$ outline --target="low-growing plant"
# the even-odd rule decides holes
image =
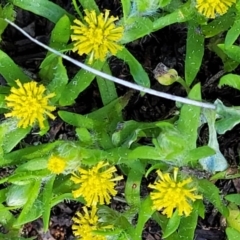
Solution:
[[[114,16],[109,9],[101,10],[94,0],[71,0],[76,12],[70,13],[53,2],[43,0],[33,1],[29,4],[29,0],[10,0],[4,5],[0,6],[0,37],[7,27],[15,26],[14,21],[17,7],[43,17],[55,24],[48,43],[48,47],[38,42],[22,31],[25,35],[48,50],[39,68],[38,79],[33,79],[21,69],[6,52],[0,50],[0,73],[5,81],[5,85],[0,87],[0,110],[3,115],[0,126],[0,167],[7,170],[5,175],[0,179],[0,224],[5,228],[8,239],[22,239],[20,231],[26,223],[42,218],[44,231],[48,231],[51,209],[55,206],[65,200],[77,201],[82,207],[73,218],[72,230],[77,239],[89,240],[95,238],[101,240],[125,239],[136,240],[142,239],[142,233],[146,222],[151,218],[158,223],[163,239],[173,240],[184,239],[193,239],[199,218],[205,218],[205,203],[211,203],[227,221],[226,234],[229,240],[237,239],[240,235],[239,220],[239,193],[223,196],[215,184],[215,180],[239,178],[239,172],[228,174],[228,163],[219,147],[217,134],[224,134],[240,122],[240,107],[227,107],[218,99],[213,103],[206,103],[202,97],[201,84],[197,79],[206,46],[222,59],[224,74],[219,81],[219,87],[227,85],[240,91],[240,76],[231,72],[239,66],[240,53],[238,44],[234,45],[240,34],[239,26],[240,2],[235,0],[198,0],[194,1],[166,0],[121,0],[121,14]],[[185,90],[187,97],[183,98],[151,90],[149,76],[138,60],[132,55],[125,45],[175,23],[184,23],[187,28],[186,50],[184,76],[180,76],[174,66],[166,66],[160,62],[153,71],[154,76],[159,83],[168,86],[176,82]],[[178,111],[173,117],[153,122],[138,122],[134,120],[125,120],[122,112],[127,105],[132,95],[130,89],[122,96],[118,96],[115,82],[141,91],[140,96],[148,93],[176,100]],[[79,96],[96,79],[102,102],[102,107],[86,114],[76,113],[70,110]],[[75,133],[74,139],[55,139],[46,143],[32,144],[27,141],[27,136],[45,136],[56,117],[74,129]],[[108,59],[113,55],[128,65],[134,84],[113,77]],[[199,129],[205,124],[208,128],[208,144],[203,146],[198,145]],[[62,59],[66,59],[82,67],[71,78]],[[118,197],[128,205],[121,213],[110,206],[111,200]],[[143,197],[140,190],[143,178],[148,178],[149,174],[156,179],[147,185],[149,194]],[[71,51],[85,60],[84,64],[73,60],[65,54]],[[119,192],[118,185],[124,185],[124,192]],[[148,139],[148,144],[144,143],[143,139]]]

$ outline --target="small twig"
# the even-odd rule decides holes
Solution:
[[[204,108],[214,109],[216,108],[214,104],[209,103],[205,103],[198,101],[176,96],[151,89],[131,83],[118,78],[114,77],[103,72],[99,71],[84,64],[76,60],[75,60],[68,56],[61,53],[56,50],[53,49],[33,38],[27,33],[11,21],[5,18],[6,23],[7,22],[36,44],[53,53],[72,63],[81,68],[93,73],[94,74],[109,80],[125,86],[143,92],[148,93],[152,95],[164,98],[183,103],[198,106]]]
[[[205,85],[204,83],[204,88],[205,88],[211,85],[212,84],[218,79],[226,73],[226,71],[225,70],[221,70],[214,75],[208,80],[207,81]]]

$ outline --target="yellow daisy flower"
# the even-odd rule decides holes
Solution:
[[[115,27],[114,21],[118,20],[118,17],[112,17],[114,16],[109,17],[109,10],[105,10],[105,14],[101,13],[97,16],[94,10],[90,11],[86,10],[85,11],[86,16],[84,18],[85,22],[84,23],[76,19],[74,22],[77,25],[71,26],[74,34],[71,37],[72,41],[75,41],[73,51],[77,51],[79,55],[90,54],[89,63],[91,64],[93,61],[93,59],[104,61],[109,51],[112,55],[116,55],[117,51],[122,49],[122,46],[116,43],[118,41],[122,38],[123,34],[123,27]]]
[[[235,3],[236,3],[236,0],[197,0],[197,4],[196,7],[199,13],[203,14],[204,15],[208,18],[215,18],[216,16],[216,14],[221,15],[225,14],[231,6]]]
[[[197,199],[202,199],[201,195],[195,195],[196,188],[191,188],[187,185],[193,181],[190,177],[182,181],[177,181],[178,168],[174,168],[173,177],[174,178],[170,177],[170,173],[163,173],[158,169],[157,173],[160,178],[154,184],[150,184],[149,187],[156,190],[150,194],[150,198],[152,199],[153,203],[153,209],[160,211],[160,210],[164,209],[162,214],[166,214],[168,218],[171,218],[174,209],[178,209],[178,212],[180,216],[184,215],[189,216],[192,210],[191,201],[193,202]]]
[[[66,165],[66,161],[62,158],[58,156],[54,156],[54,155],[50,157],[48,161],[47,167],[51,172],[55,174],[59,174],[63,172],[65,169]]]
[[[74,223],[72,227],[74,236],[79,237],[78,239],[85,240],[106,240],[106,238],[107,237],[94,234],[93,230],[99,230],[100,228],[98,222],[98,216],[96,215],[97,209],[96,207],[93,207],[90,213],[89,212],[88,210],[84,205],[83,210],[84,214],[82,214],[79,212],[76,213],[76,217],[73,217],[73,221]]]
[[[52,119],[55,119],[55,116],[51,112],[57,109],[53,106],[48,105],[48,99],[54,97],[56,93],[47,94],[49,95],[44,96],[44,91],[45,93],[46,89],[41,83],[38,87],[36,82],[30,82],[22,84],[19,80],[16,80],[16,83],[19,88],[12,87],[10,91],[10,95],[5,97],[6,103],[8,107],[12,109],[12,111],[5,114],[5,117],[16,117],[19,121],[17,126],[25,128],[29,126],[33,126],[36,121],[38,122],[41,129],[45,128],[44,127],[44,122],[46,115]]]
[[[118,176],[113,179],[113,173],[116,172],[116,168],[114,166],[104,170],[102,169],[110,164],[101,161],[95,166],[90,169],[86,170],[82,168],[78,168],[79,176],[73,173],[71,180],[76,184],[80,184],[80,188],[74,191],[73,190],[73,194],[74,198],[81,196],[86,200],[87,206],[96,206],[99,202],[100,206],[106,203],[109,204],[110,202],[111,196],[115,196],[118,192],[114,189],[115,185],[114,181],[118,181],[124,178],[122,176]]]

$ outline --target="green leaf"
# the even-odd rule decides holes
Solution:
[[[222,102],[220,100],[216,100],[215,103],[216,107],[216,111],[219,116],[220,116],[220,120],[217,121],[215,125],[217,133],[219,134],[223,134],[227,131],[230,130],[239,123],[240,123],[240,109],[232,107],[228,107],[224,106]]]
[[[61,50],[66,48],[70,37],[71,31],[70,29],[71,23],[67,15],[65,15],[61,17],[56,24],[51,33],[51,35],[49,43],[49,47],[53,48],[56,50]]]
[[[151,159],[160,160],[164,160],[164,157],[159,150],[154,147],[146,146],[140,146],[131,151],[128,156],[130,160],[131,159]]]
[[[240,211],[237,205],[233,203],[228,204],[229,214],[226,220],[227,220],[227,226],[234,228],[234,229],[239,231],[240,233]]]
[[[224,44],[218,44],[218,47],[224,51],[224,53],[225,53],[232,59],[239,63],[240,63],[240,47],[235,45],[233,45],[227,48],[226,49]]]
[[[95,76],[96,75],[85,70],[81,69],[68,84],[65,88],[62,93],[62,97],[60,98],[59,102],[61,106],[71,105],[73,104],[75,99],[77,98],[79,94],[85,90],[91,83],[94,80]],[[95,61],[91,67],[98,70],[101,70],[104,64],[104,62],[99,61]]]
[[[9,0],[9,2],[16,6],[17,6],[22,9],[35,13],[35,14],[46,18],[52,22],[55,23],[57,23],[62,16],[67,15],[72,19],[73,19],[73,16],[71,15],[66,11],[58,5],[50,1],[42,0],[35,1],[23,0]]]
[[[201,159],[202,158],[204,158],[215,154],[214,148],[213,150],[211,147],[207,146],[201,146],[203,147],[199,147],[195,149],[189,151],[186,156],[186,159],[190,162]]]
[[[103,104],[104,105],[106,105],[117,98],[118,98],[118,96],[116,90],[115,83],[111,81],[110,81],[98,76],[96,76],[97,82]],[[112,75],[110,68],[108,63],[106,61],[106,63],[103,67],[102,71],[107,74]]]
[[[141,17],[130,17],[132,18],[128,18],[124,24],[126,27],[126,29],[122,38],[120,42],[121,44],[125,44],[133,41],[149,34],[153,31],[153,26],[152,22],[149,18]]]
[[[43,212],[42,216],[43,220],[43,228],[46,233],[47,229],[48,231],[50,218],[51,206],[52,196],[53,184],[55,180],[55,175],[52,175],[48,180],[45,185],[43,191],[42,196],[43,208]]]
[[[150,219],[155,210],[153,210],[152,206],[152,202],[149,196],[143,200],[139,209],[138,214],[137,224],[134,233],[134,238],[132,239],[141,239],[142,234],[145,224],[146,223],[148,219]]]
[[[195,202],[193,204],[193,210],[189,216],[181,218],[181,221],[178,230],[179,239],[190,240],[194,239],[194,235],[198,220],[198,204],[199,203]]]
[[[59,57],[55,60],[57,60],[57,63],[53,69],[50,70],[53,72],[53,76],[54,76],[51,81],[47,86],[47,88],[51,93],[55,93],[56,95],[55,97],[51,99],[51,102],[54,103],[59,99],[61,98],[62,94],[63,91],[68,82],[68,78],[66,69],[62,62],[62,58],[60,57]]]
[[[189,2],[178,8],[178,9],[171,13],[159,18],[153,22],[153,31],[156,31],[161,29],[167,26],[171,25],[175,23],[185,22],[192,18],[192,14],[193,15],[195,10],[191,7],[191,3]]]
[[[41,187],[41,180],[35,180],[31,189],[29,192],[28,199],[21,212],[16,221],[14,225],[17,227],[23,225],[23,224],[28,222],[31,221],[29,217],[29,214],[32,210],[33,205],[37,198]]]
[[[236,41],[240,34],[240,26],[239,28],[240,22],[240,12],[237,12],[235,20],[233,24],[230,29],[229,29],[225,38],[225,47],[227,48],[231,46]]]
[[[136,167],[131,169],[127,176],[127,180],[125,188],[125,197],[128,204],[128,205],[132,207],[133,206],[137,208],[139,208],[141,204],[140,197],[140,187],[143,174],[142,172],[138,170],[139,168],[140,167],[135,164],[134,163],[133,167]],[[140,162],[137,163],[140,164]],[[140,168],[142,167],[141,165]]]
[[[237,194],[229,194],[225,196],[225,199],[240,206],[240,194],[239,193]]]
[[[17,86],[15,82],[15,80],[19,79],[21,83],[25,83],[30,81],[30,78],[23,73],[23,72],[13,61],[7,54],[0,50],[0,73],[8,83],[11,86]]]
[[[31,191],[32,186],[33,188],[33,183],[31,182],[32,183],[21,185],[12,185],[10,186],[8,191],[6,194],[6,202],[7,206],[13,206],[21,208],[21,207],[25,205],[28,199],[29,195]]]
[[[144,70],[142,66],[129,51],[125,48],[124,48],[120,51],[118,51],[117,56],[117,57],[121,59],[128,64],[129,68],[130,68],[130,72],[133,77],[135,82],[140,85],[146,87],[150,87],[150,81],[148,76],[145,70]]]
[[[182,217],[178,215],[178,211],[176,210],[175,210],[172,216],[169,220],[165,229],[163,233],[163,236],[161,237],[165,238],[169,237],[172,234],[178,229],[180,222],[181,218]]]
[[[187,43],[186,47],[185,68],[185,80],[188,86],[190,86],[194,80],[196,76],[199,71],[204,53],[204,35],[203,35],[197,31],[196,30],[198,26],[195,22],[191,21],[190,21],[188,26]]]
[[[131,8],[131,2],[128,0],[121,0],[121,4],[123,12],[123,17],[125,22],[126,20],[130,14]]]
[[[83,127],[88,129],[91,130],[95,129],[98,126],[102,124],[96,120],[91,119],[90,117],[78,114],[65,111],[58,111],[58,114],[61,119],[67,123],[76,127]]]
[[[226,75],[222,77],[221,77],[218,87],[221,87],[225,85],[232,87],[238,90],[240,90],[240,76],[235,74],[228,74]]]
[[[212,183],[209,181],[205,179],[200,179],[202,180],[198,180],[198,189],[204,196],[207,199],[213,204],[224,217],[227,217],[229,213],[228,209],[227,208],[223,203],[221,198],[220,195],[219,189]]]
[[[196,147],[196,143],[198,136],[198,129],[200,121],[200,116],[201,108],[196,106],[186,104],[182,106],[179,119],[177,123],[177,127],[180,132],[181,132],[181,136],[187,140],[188,148],[189,149],[195,149]],[[188,96],[191,99],[197,100],[201,100],[201,91],[200,84],[196,84],[191,90]]]
[[[239,240],[240,238],[240,232],[236,230],[233,228],[228,227],[226,228],[226,232],[228,239],[229,240]]]
[[[14,21],[16,15],[12,4],[8,4],[3,7],[0,4],[0,43],[2,39],[1,36],[2,34],[6,28],[8,24],[4,19],[6,18],[11,21]]]
[[[215,150],[215,154],[214,155],[203,158],[199,161],[203,168],[203,169],[213,173],[217,171],[223,171],[227,169],[228,165],[227,161],[221,152],[219,148],[219,147],[215,125],[216,115],[216,111],[211,109],[203,109],[203,115],[207,122],[208,126],[209,135],[208,146]]]
[[[93,140],[92,135],[88,130],[88,129],[84,127],[79,127],[81,128],[76,128],[76,133],[78,137],[79,141],[81,141],[82,142],[90,145],[93,144]]]
[[[3,138],[3,140],[2,147],[5,153],[9,153],[25,136],[29,133],[31,129],[30,127],[26,128],[19,128],[15,125],[17,124],[15,119],[11,118],[6,120],[0,125],[0,128],[5,134]]]
[[[27,160],[31,160],[37,158],[41,158],[41,157],[49,155],[50,152],[56,147],[62,144],[64,142],[62,141],[56,141],[52,143],[43,144],[36,146],[29,146],[29,147],[18,150],[13,151],[5,155],[6,160],[4,159],[0,162],[0,166],[8,165],[13,164],[21,164],[21,163],[26,161]]]
[[[202,25],[202,32],[205,36],[207,38],[213,37],[214,36],[229,29],[232,25],[234,21],[234,15],[233,11],[229,10],[226,14],[223,15],[218,17],[209,23],[205,25]]]
[[[83,8],[83,9],[94,10],[97,12],[95,13],[99,13],[99,10],[97,5],[95,1],[93,0],[79,0],[79,1],[81,4]]]

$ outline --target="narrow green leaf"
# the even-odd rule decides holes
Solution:
[[[68,82],[68,78],[66,69],[62,62],[62,58],[58,57],[57,59],[57,63],[54,68],[54,69],[50,70],[53,72],[53,76],[54,76],[51,81],[48,85],[47,88],[51,93],[55,93],[56,95],[52,100],[51,98],[51,102],[54,103],[62,96],[62,93],[64,89]]]
[[[71,105],[75,102],[74,101],[82,91],[84,91],[91,83],[94,80],[95,76],[96,75],[85,70],[81,69],[68,84],[65,88],[62,93],[62,97],[60,98],[59,102],[61,106]],[[104,62],[99,61],[95,61],[92,66],[92,68],[99,70],[101,70],[104,64]]]
[[[70,124],[77,127],[83,127],[89,129],[93,129],[97,126],[100,125],[100,122],[97,121],[90,118],[90,117],[78,114],[65,111],[59,111],[58,114],[61,119],[69,124]]]
[[[50,217],[51,207],[52,198],[52,194],[53,184],[55,179],[55,175],[52,175],[48,180],[45,185],[43,191],[42,195],[43,207],[43,216],[42,214],[43,220],[43,228],[45,232],[48,230]]]
[[[127,180],[125,188],[125,197],[127,202],[129,206],[133,206],[139,208],[141,203],[140,198],[140,187],[143,174],[141,171],[135,170],[135,168],[132,168],[128,174],[127,176]],[[133,166],[137,167],[136,165]],[[139,162],[138,162],[139,164],[141,163]]]
[[[121,0],[121,3],[123,11],[123,17],[125,21],[126,21],[126,20],[128,17],[130,13],[131,9],[131,2],[128,0]]]
[[[153,26],[152,22],[149,18],[143,17],[130,17],[132,18],[128,18],[124,24],[127,26],[125,31],[123,37],[120,42],[121,44],[125,44],[133,41],[149,34],[153,31]]]
[[[8,4],[3,7],[0,4],[0,43],[2,39],[1,36],[2,34],[6,28],[8,24],[4,19],[6,18],[10,20],[10,21],[14,21],[16,15],[12,4]]]
[[[182,133],[182,136],[186,139],[188,143],[188,147],[190,150],[196,148],[196,143],[198,136],[198,132],[197,132],[199,125],[201,108],[196,106],[186,104],[182,106],[180,113],[179,122],[178,120],[177,126],[178,130]],[[191,99],[197,100],[201,100],[201,91],[200,84],[196,84],[191,90],[188,97]]]
[[[185,80],[188,86],[190,86],[194,80],[200,68],[202,61],[202,60],[204,53],[204,35],[200,33],[196,30],[198,26],[195,22],[191,21],[190,21],[188,26],[187,41],[186,49],[185,66]]]
[[[225,85],[232,87],[238,90],[240,90],[240,76],[235,74],[228,74],[226,75],[222,77],[221,77],[218,87],[221,87]]]
[[[169,220],[165,230],[164,229],[163,236],[161,237],[165,238],[169,237],[172,234],[178,229],[180,222],[181,218],[182,217],[178,215],[178,211],[176,210],[175,210],[172,216]]]
[[[132,239],[141,239],[142,234],[144,227],[144,226],[148,219],[150,219],[155,210],[153,210],[152,206],[152,202],[149,196],[143,200],[140,207],[138,214],[137,224],[134,233],[134,238]]]
[[[159,18],[153,22],[153,31],[156,31],[161,29],[167,26],[171,25],[175,23],[185,22],[192,18],[193,13],[194,15],[194,10],[191,6],[191,3],[189,2],[185,4],[184,5],[173,12],[164,16]]]
[[[197,207],[198,203],[196,202],[194,202],[193,205],[193,210],[189,216],[187,217],[183,217],[181,220],[178,230],[179,239],[190,240],[194,239],[194,235],[198,220],[198,209],[197,211],[198,205]]]
[[[69,40],[71,31],[70,28],[71,23],[67,15],[65,15],[61,17],[56,24],[51,33],[50,41],[49,42],[49,47],[53,48],[57,50],[61,50],[66,48]]]
[[[9,2],[16,6],[17,6],[22,9],[32,12],[38,15],[46,18],[49,20],[54,23],[57,23],[60,18],[65,15],[68,15],[72,20],[73,18],[73,16],[71,15],[66,11],[58,5],[50,1],[42,0],[33,1],[25,0],[9,0]]]
[[[31,129],[30,127],[26,128],[18,128],[16,125],[16,120],[11,118],[6,120],[0,125],[0,130],[1,128],[4,133],[5,131],[5,134],[3,138],[4,142],[3,140],[2,146],[5,153],[9,153],[25,136],[29,133]]]
[[[11,86],[16,86],[15,80],[19,79],[21,82],[22,83],[29,82],[30,80],[30,78],[23,73],[23,72],[13,61],[7,54],[0,50],[0,73],[8,83]]]
[[[130,71],[133,77],[135,82],[140,85],[146,87],[150,87],[150,81],[148,76],[146,72],[143,68],[142,66],[129,51],[125,48],[122,49],[124,50],[118,51],[117,56],[117,57],[121,59],[129,65]]]
[[[225,14],[223,15],[218,17],[209,23],[205,25],[202,25],[202,32],[205,36],[207,38],[213,37],[214,36],[229,29],[232,25],[234,21],[235,17],[234,18],[235,13],[232,13],[234,12],[230,10]]]
[[[98,76],[96,76],[97,82],[103,104],[104,105],[106,105],[117,98],[118,98],[117,92],[116,90],[115,83],[111,81],[110,81]],[[108,63],[106,61],[106,63],[103,67],[102,71],[107,74],[112,75],[110,68]]]
[[[202,158],[204,158],[215,154],[216,152],[211,147],[207,146],[201,146],[203,147],[199,147],[195,149],[189,151],[186,156],[186,160],[187,158],[189,162],[201,159]]]
[[[212,183],[209,181],[205,179],[200,179],[202,180],[198,180],[198,189],[204,196],[207,199],[213,204],[224,217],[227,217],[229,213],[228,209],[227,208],[223,203],[221,198],[220,195],[219,189]]]
[[[238,13],[237,12],[236,18],[233,24],[227,33],[225,40],[225,47],[227,48],[231,46],[236,41],[240,34],[240,14]]]
[[[79,1],[81,4],[83,8],[83,9],[94,10],[97,12],[95,13],[99,13],[99,10],[97,5],[95,1],[96,0],[79,0]]]
[[[38,196],[41,186],[41,180],[35,180],[30,192],[29,191],[28,199],[20,214],[17,219],[15,223],[15,226],[19,226],[29,221],[29,212],[31,211],[32,207]]]

